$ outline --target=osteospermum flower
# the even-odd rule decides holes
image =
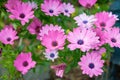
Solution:
[[[37,9],[38,8],[37,4],[33,1],[31,2],[29,1],[27,2],[29,5],[30,6],[34,9]]]
[[[38,18],[34,17],[33,20],[27,28],[31,34],[35,34],[38,35],[39,34],[41,29],[42,29],[42,23]]]
[[[90,76],[91,77],[101,75],[103,71],[102,69],[104,61],[102,60],[101,59],[101,55],[99,55],[96,53],[87,53],[87,54],[81,57],[80,60],[82,61],[78,62],[78,63],[81,69],[83,74],[86,74]]]
[[[74,6],[69,3],[68,4],[64,3],[63,4],[62,13],[67,16],[69,17],[70,15],[71,14],[75,12],[75,10]]]
[[[11,13],[9,17],[12,19],[15,19],[20,20],[22,25],[25,25],[25,23],[28,23],[30,18],[31,20],[34,16],[34,11],[32,11],[32,7],[27,4],[29,3],[20,3],[22,4],[18,4],[15,8],[15,9],[11,11]]]
[[[13,45],[14,44],[14,40],[18,39],[17,33],[13,28],[13,26],[12,28],[10,24],[10,27],[6,26],[5,27],[5,28],[0,31],[0,41],[4,44],[9,44]]]
[[[48,60],[52,60],[54,63],[54,60],[58,58],[58,53],[55,49],[54,51],[46,52],[44,54],[47,59]]]
[[[94,15],[91,15],[89,16],[84,13],[83,14],[79,14],[81,15],[75,17],[74,19],[76,22],[78,26],[85,28],[91,28],[96,20],[96,19]]]
[[[115,23],[117,19],[118,20],[117,16],[112,14],[110,11],[110,13],[108,12],[103,11],[105,12],[100,12],[95,14],[95,16],[97,19],[97,21],[95,23],[96,27],[103,29],[102,30],[111,28]]]
[[[32,61],[31,55],[30,51],[29,53],[25,53],[21,52],[16,58],[16,60],[14,60],[14,65],[18,71],[19,71],[23,74],[26,74],[28,71],[29,70],[32,68],[34,68],[36,63],[35,61]]]
[[[106,49],[103,47],[102,47],[99,49],[93,50],[92,53],[96,53],[100,55],[103,55],[101,54],[106,53]]]
[[[56,76],[61,77],[62,78],[64,73],[65,67],[66,69],[66,64],[65,63],[61,63],[63,64],[55,65],[51,66],[51,68],[55,70],[56,74]]]
[[[49,31],[47,35],[46,33],[43,37],[42,42],[41,40],[42,45],[46,47],[47,48],[46,51],[59,50],[65,49],[64,48],[64,46],[66,37],[63,32],[61,32],[57,30],[55,31]]]
[[[42,29],[41,29],[39,34],[37,38],[38,40],[42,40],[43,37],[46,33],[47,35],[49,31],[54,31],[58,30],[60,32],[64,33],[64,29],[61,28],[61,26],[51,24],[49,25],[42,26]]]
[[[53,16],[57,16],[61,13],[62,9],[62,2],[61,4],[60,0],[44,0],[44,3],[41,4],[41,9],[44,13],[45,12],[46,15]]]
[[[90,8],[98,1],[96,0],[79,0],[79,2],[83,7]]]
[[[88,51],[94,47],[92,46],[95,46],[98,42],[99,44],[99,39],[98,41],[99,37],[97,37],[95,32],[94,32],[90,29],[81,29],[83,30],[77,29],[79,30],[76,29],[74,30],[72,31],[74,32],[70,32],[67,37],[67,39],[70,43],[68,46],[69,49],[70,47],[70,50],[74,50],[78,48],[83,51],[83,52]]]
[[[18,4],[21,4],[21,0],[8,0],[6,4],[5,3],[5,7],[6,7],[8,12],[11,12],[13,9],[14,11]]]
[[[106,43],[107,43],[112,47],[119,47],[120,49],[120,29],[118,28],[114,28],[116,27],[113,28],[107,32],[107,36]]]

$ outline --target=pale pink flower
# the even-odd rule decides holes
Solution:
[[[65,63],[61,63],[63,64],[55,65],[51,66],[51,68],[55,70],[56,74],[56,76],[61,77],[62,78],[64,73],[65,67],[66,69],[66,64]]]
[[[47,35],[46,33],[43,37],[42,42],[41,40],[42,45],[46,47],[47,48],[46,51],[59,50],[63,50],[64,49],[64,45],[65,43],[66,37],[63,32],[61,32],[57,30],[55,31],[49,31]]]
[[[37,9],[38,8],[37,4],[33,1],[32,2],[28,1],[27,4],[28,2],[29,6],[33,7],[31,8],[33,9]]]
[[[83,7],[87,8],[91,8],[97,1],[98,0],[79,0],[79,2]]]
[[[107,36],[106,43],[107,43],[112,47],[119,47],[120,49],[120,29],[116,27],[113,28],[107,32]]]
[[[41,29],[39,34],[37,38],[38,40],[42,40],[43,37],[46,33],[47,35],[49,31],[54,31],[58,30],[60,32],[64,33],[64,29],[61,28],[61,26],[50,24],[51,25],[45,24],[47,25],[41,27],[43,28]]]
[[[101,75],[103,71],[102,69],[104,62],[104,60],[101,60],[101,55],[99,55],[96,53],[86,53],[86,55],[84,55],[79,59],[82,61],[78,62],[78,63],[80,67],[80,69],[81,69],[83,74],[87,74],[88,75],[91,77]]]
[[[41,4],[41,9],[44,13],[45,12],[46,15],[53,16],[58,16],[62,11],[62,4],[60,0],[44,0],[44,3]]]
[[[25,25],[25,23],[28,23],[30,18],[31,20],[34,16],[34,11],[32,11],[32,7],[27,4],[29,3],[20,3],[22,4],[18,4],[15,8],[15,9],[11,11],[11,13],[9,17],[12,19],[15,19],[20,20],[22,25]]]
[[[94,32],[90,29],[82,29],[82,30],[78,28],[78,30],[76,29],[73,30],[73,32],[69,32],[69,33],[67,37],[67,38],[70,43],[68,46],[69,49],[70,47],[70,50],[74,50],[78,48],[82,51],[84,51],[82,52],[88,51],[94,47],[92,46],[94,46],[99,43],[99,39],[98,41],[99,37],[97,37],[95,32]]]
[[[95,16],[93,15],[87,15],[84,13],[82,14],[81,14],[78,16],[74,17],[75,22],[76,20],[77,25],[83,28],[89,28],[93,27],[93,25],[96,20]]]
[[[95,53],[101,55],[104,53],[106,53],[106,48],[102,47],[98,49],[92,51],[92,53]]]
[[[67,16],[70,17],[70,13],[71,14],[75,12],[75,10],[74,6],[69,3],[65,4],[67,3],[63,3],[62,13]]]
[[[19,71],[23,74],[26,74],[30,69],[35,67],[36,62],[32,60],[31,52],[27,53],[25,53],[21,52],[16,58],[16,60],[14,60],[14,65],[18,71]]]
[[[4,44],[9,44],[13,45],[14,44],[14,40],[18,39],[17,32],[14,30],[12,25],[6,25],[5,28],[0,31],[0,41]],[[9,26],[10,26],[10,27],[9,28]]]

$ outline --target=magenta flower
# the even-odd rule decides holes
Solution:
[[[62,11],[62,2],[61,4],[60,0],[44,0],[44,2],[45,3],[41,4],[41,9],[44,13],[45,12],[46,15],[53,16],[58,16]]]
[[[38,35],[39,34],[41,29],[42,29],[42,23],[38,18],[34,17],[33,20],[27,28],[31,34],[35,34]]]
[[[18,39],[17,32],[13,29],[12,25],[6,25],[5,28],[0,31],[0,41],[4,44],[9,44],[13,45],[14,44],[14,40]],[[9,28],[9,26],[10,26],[10,27]]]
[[[32,61],[31,55],[30,51],[29,53],[25,53],[21,52],[16,58],[16,60],[14,60],[14,65],[18,71],[19,71],[23,74],[26,74],[28,71],[29,70],[32,68],[34,68],[36,63],[35,61]]]
[[[25,23],[28,23],[30,18],[31,20],[34,16],[34,11],[32,11],[32,7],[27,4],[29,3],[20,3],[22,4],[18,4],[15,8],[15,9],[11,11],[11,13],[9,17],[12,19],[15,19],[20,20],[22,25],[25,25]]]
[[[11,12],[13,9],[14,11],[17,6],[18,5],[22,3],[21,0],[8,0],[6,4],[5,3],[5,7],[6,7],[8,12]]]
[[[42,29],[41,29],[39,34],[37,38],[38,40],[42,40],[43,37],[46,33],[47,35],[49,31],[54,31],[58,30],[60,32],[64,33],[64,29],[61,28],[61,26],[51,24],[49,25],[42,26]]]
[[[83,7],[90,8],[98,1],[96,0],[79,0],[79,2]]]
[[[63,32],[61,32],[57,30],[55,31],[49,31],[47,35],[46,33],[43,37],[42,42],[41,40],[42,45],[46,47],[47,48],[46,51],[59,50],[60,50],[64,49],[64,45],[65,43],[66,37]]]
[[[47,59],[48,60],[52,60],[54,63],[54,60],[58,58],[58,53],[55,49],[54,51],[46,52],[44,54]]]
[[[105,29],[109,29],[110,28],[115,24],[116,20],[118,20],[118,19],[116,15],[112,15],[111,11],[110,13],[108,12],[98,12],[100,13],[96,13],[95,18],[96,16],[97,20],[95,23],[96,27],[97,27],[103,30]]]
[[[116,27],[113,28],[107,32],[107,36],[106,43],[107,43],[112,47],[119,47],[120,49],[120,29],[118,28],[114,28]]]
[[[99,55],[96,53],[87,53],[87,54],[81,57],[80,60],[82,61],[78,62],[78,63],[81,69],[83,74],[86,74],[90,76],[91,77],[95,76],[93,75],[97,76],[102,74],[103,70],[101,69],[103,66],[104,61],[102,60],[101,59],[101,55]]]
[[[96,20],[95,16],[93,15],[91,15],[89,16],[84,13],[83,14],[79,14],[81,15],[75,17],[74,19],[78,25],[79,26],[83,28],[89,28],[93,27],[93,25]]]
[[[75,12],[75,10],[74,6],[69,3],[68,4],[64,3],[63,4],[62,13],[67,16],[70,17],[70,13],[71,14]]]
[[[55,70],[56,74],[56,76],[61,77],[62,78],[64,73],[65,67],[66,69],[66,64],[65,63],[61,63],[63,64],[55,65],[51,66],[51,68]]]
[[[67,38],[70,43],[68,46],[69,49],[70,47],[70,50],[74,50],[78,48],[82,51],[84,51],[82,52],[88,51],[94,47],[98,42],[99,44],[99,39],[98,41],[99,37],[96,36],[96,33],[89,29],[85,29],[79,30],[81,29],[76,29],[74,30],[72,31],[74,32],[70,32],[67,37]]]

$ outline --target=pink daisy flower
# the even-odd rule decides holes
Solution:
[[[58,58],[58,53],[55,49],[54,51],[46,52],[44,54],[47,59],[48,60],[52,60],[54,63],[54,60]]]
[[[91,28],[96,20],[95,16],[93,15],[91,15],[89,16],[84,13],[83,14],[79,14],[81,15],[75,17],[74,20],[76,21],[77,25],[83,28]]]
[[[96,53],[102,55],[104,53],[106,53],[106,49],[103,47],[101,47],[101,48],[97,50],[93,50],[92,53]]]
[[[32,61],[31,55],[30,51],[29,53],[25,53],[21,52],[16,58],[16,60],[14,60],[14,65],[18,71],[19,71],[23,74],[26,74],[27,73],[29,69],[34,68],[36,63],[35,61]]]
[[[96,16],[97,20],[95,23],[96,27],[98,27],[103,30],[105,29],[109,29],[110,28],[115,24],[116,20],[118,20],[118,19],[116,15],[112,15],[111,11],[110,13],[108,12],[104,12],[106,11],[102,12],[96,13],[95,18]]]
[[[96,0],[79,0],[79,2],[83,7],[90,8],[98,1]]]
[[[18,6],[17,5],[22,3],[21,0],[8,0],[6,4],[5,3],[5,7],[6,7],[8,12],[11,12],[12,10],[16,10],[14,9]]]
[[[96,36],[96,33],[89,29],[81,29],[83,30],[77,29],[79,30],[76,29],[74,30],[72,31],[74,32],[70,32],[67,37],[67,38],[70,43],[68,46],[69,49],[70,47],[70,50],[74,50],[78,48],[82,51],[84,51],[82,52],[88,51],[94,47],[92,46],[94,46],[99,43],[99,39],[98,41],[99,37]]]
[[[33,1],[32,2],[28,1],[27,4],[28,2],[29,6],[33,7],[31,8],[33,9],[37,9],[38,8],[37,4]]]
[[[34,17],[33,20],[27,28],[28,30],[31,34],[35,34],[38,35],[39,34],[41,29],[42,29],[42,23],[38,18]]]
[[[115,27],[113,28],[107,32],[107,37],[106,42],[112,47],[119,47],[120,49],[120,29]]]
[[[13,45],[14,44],[14,40],[18,39],[17,33],[13,28],[11,24],[9,28],[8,26],[9,25],[5,26],[5,28],[0,31],[0,41],[4,44],[9,44]]]
[[[61,63],[63,64],[55,65],[51,66],[51,68],[55,70],[56,74],[56,76],[61,77],[62,78],[64,73],[65,67],[66,69],[66,64],[65,63]]]
[[[39,34],[37,38],[38,40],[42,40],[43,37],[46,33],[47,35],[49,31],[54,31],[58,30],[60,32],[64,33],[64,29],[61,28],[61,26],[51,24],[49,25],[42,26],[42,29],[41,29]]]
[[[22,4],[18,4],[15,8],[15,9],[11,11],[11,13],[9,17],[12,19],[15,19],[20,20],[22,25],[25,25],[25,23],[28,23],[30,18],[31,20],[34,16],[34,11],[32,11],[32,7],[27,4],[29,3],[20,3]]]
[[[64,3],[63,4],[62,13],[67,16],[70,17],[70,13],[71,14],[75,12],[75,10],[74,6],[69,3],[68,4]]]
[[[87,54],[81,57],[80,60],[82,61],[78,62],[78,63],[81,69],[83,74],[86,74],[90,76],[91,77],[95,76],[93,75],[97,76],[102,74],[103,70],[101,69],[103,66],[104,60],[101,60],[101,55],[99,55],[96,53],[97,54],[93,53],[87,53]]]
[[[46,33],[43,37],[42,42],[41,40],[42,45],[46,47],[47,48],[46,51],[59,50],[60,50],[64,49],[64,45],[65,43],[66,37],[63,32],[61,32],[57,30],[55,31],[49,31],[47,35]]]
[[[41,9],[44,13],[45,12],[46,15],[53,16],[57,16],[61,13],[62,9],[62,2],[61,4],[60,0],[44,0],[44,2],[45,3],[41,4]]]

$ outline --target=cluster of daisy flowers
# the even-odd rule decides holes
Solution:
[[[71,52],[77,49],[80,49],[80,51],[87,53],[83,55],[78,63],[83,74],[87,74],[91,77],[101,75],[103,71],[104,61],[103,59],[102,61],[102,54],[106,52],[106,50],[103,46],[103,45],[108,44],[112,47],[119,47],[120,49],[120,29],[113,26],[118,19],[117,16],[113,14],[110,12],[105,12],[105,11],[97,13],[94,15],[88,15],[85,13],[79,15],[75,17],[74,18],[75,23],[79,26],[66,34],[64,28],[63,30],[62,26],[50,24],[43,24],[42,21],[35,17],[34,13],[34,9],[36,9],[39,7],[33,2],[23,2],[20,0],[8,0],[8,1],[5,5],[5,6],[10,14],[9,17],[14,20],[15,19],[20,20],[22,25],[24,25],[29,22],[30,18],[33,21],[28,25],[27,29],[31,35],[37,35],[36,39],[40,41],[43,47],[44,45],[45,49],[46,50],[42,53],[44,54],[46,59],[51,61],[54,62],[59,56],[59,52],[60,50],[64,50],[64,47],[68,41],[67,48],[69,48]],[[75,9],[72,4],[68,3],[63,3],[59,0],[44,0],[40,7],[43,12],[47,15],[52,16],[57,16],[62,13],[67,16],[69,17],[75,10]],[[30,69],[35,67],[37,63],[37,62],[32,60],[32,54],[31,52],[25,53],[26,52],[22,52],[15,58],[14,63],[15,68],[23,74],[26,74]],[[6,25],[0,32],[0,42],[6,45],[13,45],[15,41],[15,40],[19,39],[18,33],[17,32],[14,28],[12,24],[8,25]],[[56,72],[56,76],[63,77],[64,71],[67,65],[65,63],[61,63],[61,64],[51,66],[51,69],[54,69]],[[83,7],[90,8],[95,4],[97,0],[78,0],[79,2]]]

